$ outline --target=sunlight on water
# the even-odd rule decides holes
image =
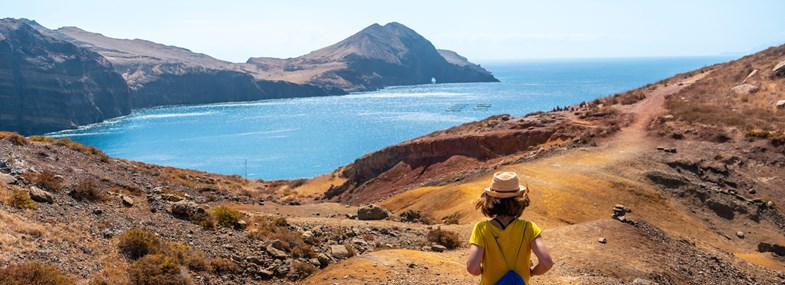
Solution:
[[[438,130],[503,113],[519,116],[536,111],[546,111],[558,106],[571,105],[638,87],[683,72],[725,60],[725,58],[703,58],[625,59],[562,61],[542,61],[484,64],[502,83],[440,84],[385,88],[379,91],[329,97],[272,100],[189,106],[172,106],[138,110],[128,116],[72,130],[48,134],[54,137],[65,137],[100,148],[112,156],[158,164],[196,169],[225,174],[244,174],[246,159],[250,178],[283,179],[313,176],[326,173],[349,163],[366,153]]]

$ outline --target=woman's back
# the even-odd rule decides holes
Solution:
[[[500,228],[487,221],[480,222],[476,224],[472,233],[469,243],[478,245],[484,249],[482,279],[480,284],[493,284],[511,269],[514,269],[524,280],[528,284],[530,279],[529,264],[531,252],[531,242],[541,233],[541,229],[537,225],[530,221],[516,219],[503,229]]]

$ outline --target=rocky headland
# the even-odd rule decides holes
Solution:
[[[388,86],[431,83],[434,78],[440,83],[461,82],[498,82],[489,72],[451,51],[438,50],[425,38],[401,24],[391,23],[384,26],[375,24],[332,46],[293,59],[252,58],[246,63],[231,63],[183,48],[137,39],[116,39],[70,26],[52,30],[28,19],[3,19],[1,43],[5,48],[0,59],[4,72],[0,74],[3,89],[0,95],[9,99],[0,111],[0,130],[13,131],[28,135],[70,128],[128,114],[130,110],[166,105],[199,104],[299,97],[342,95],[348,92],[374,90]]]

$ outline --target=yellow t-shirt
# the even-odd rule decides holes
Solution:
[[[482,264],[482,272],[480,285],[494,284],[505,274],[509,271],[508,264],[515,267],[514,269],[529,285],[530,273],[529,263],[531,251],[531,241],[541,234],[541,229],[537,225],[530,221],[516,219],[503,230],[495,226],[488,221],[478,222],[474,228],[469,243],[478,245],[484,249]],[[494,240],[495,236],[498,241],[499,247]],[[504,252],[504,254],[500,253],[499,246]],[[518,256],[518,261],[513,260]],[[521,252],[515,252],[517,248]],[[506,265],[503,256],[506,257]]]

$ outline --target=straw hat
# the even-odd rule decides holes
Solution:
[[[523,195],[528,191],[528,187],[520,184],[517,173],[513,172],[495,172],[490,188],[485,188],[485,192],[488,196],[501,199],[515,197]]]

